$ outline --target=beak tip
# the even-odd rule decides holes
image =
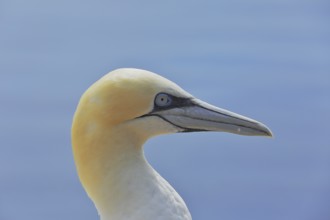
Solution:
[[[261,129],[263,133],[262,136],[268,137],[269,138],[273,138],[274,137],[272,131],[266,126],[262,124],[261,125],[262,129]]]
[[[270,131],[269,135],[266,137],[273,138],[274,138],[274,136],[272,132]]]
[[[274,138],[273,134],[271,133],[273,132],[270,132],[266,134],[265,137],[272,138]]]

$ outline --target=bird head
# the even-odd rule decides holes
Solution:
[[[148,71],[135,69],[119,69],[109,73],[96,82],[85,92],[81,98],[74,117],[72,129],[72,142],[74,155],[78,173],[81,181],[88,194],[97,206],[100,213],[116,210],[116,204],[121,203],[125,204],[124,198],[131,198],[130,194],[126,196],[127,190],[121,188],[124,183],[125,187],[132,182],[127,179],[139,179],[140,172],[134,171],[146,167],[142,149],[143,143],[151,137],[162,134],[182,132],[211,131],[228,132],[243,135],[271,136],[271,131],[264,125],[256,121],[220,108],[210,105],[194,97],[172,82],[158,75]],[[149,170],[146,175],[154,172]]]
[[[83,96],[77,110],[76,117],[80,116],[81,120],[88,124],[84,127],[92,131],[95,126],[101,126],[105,129],[115,129],[122,128],[132,136],[138,136],[143,139],[147,139],[153,136],[160,134],[182,132],[209,131],[215,131],[228,132],[243,135],[272,136],[271,131],[263,124],[254,120],[208,104],[194,97],[174,83],[154,73],[143,70],[126,68],[113,71],[106,75],[89,88]]]

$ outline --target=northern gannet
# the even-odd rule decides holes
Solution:
[[[85,92],[81,98],[74,116],[72,128],[72,141],[74,157],[78,174],[82,184],[95,205],[102,220],[192,220],[191,215],[184,201],[168,182],[159,175],[151,166],[144,157],[143,144],[150,138],[157,135],[180,132],[213,131],[228,132],[243,135],[272,136],[271,131],[264,125],[259,122],[223,109],[218,108],[197,99],[172,82],[154,73],[140,69],[122,68],[110,72],[95,83]]]

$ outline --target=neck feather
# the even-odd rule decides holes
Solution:
[[[82,130],[78,129],[73,129],[73,144],[74,154],[79,176],[84,187],[97,208],[102,220],[136,220],[140,219],[147,220],[161,219],[172,220],[187,220],[191,219],[189,212],[184,202],[176,192],[149,164],[145,159],[142,146],[145,140],[140,138],[128,129],[123,130],[119,126],[118,128],[105,130],[101,128],[86,129]]]

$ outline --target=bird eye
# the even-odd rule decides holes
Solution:
[[[167,94],[161,93],[157,95],[155,99],[155,104],[160,107],[166,107],[170,105],[171,105],[172,101],[172,98]]]

